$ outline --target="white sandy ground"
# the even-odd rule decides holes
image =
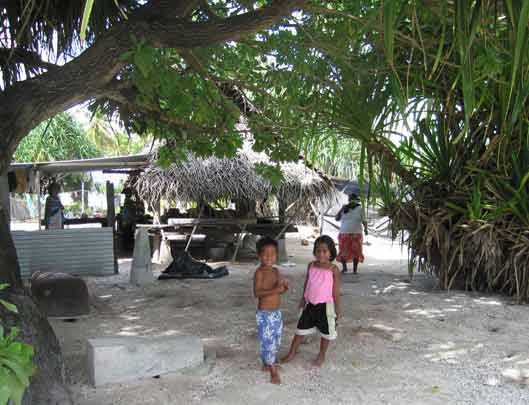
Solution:
[[[318,339],[314,337],[301,347],[300,355],[291,363],[283,366],[281,387],[269,384],[269,376],[259,370],[258,345],[255,329],[255,301],[252,295],[252,279],[255,263],[248,263],[230,266],[230,276],[217,280],[180,280],[158,281],[143,290],[128,284],[130,261],[122,261],[118,276],[87,279],[96,301],[91,314],[73,324],[53,319],[52,324],[61,342],[67,366],[68,382],[78,405],[128,404],[296,404],[529,404],[529,388],[523,383],[529,374],[529,307],[513,305],[508,298],[492,295],[438,291],[429,275],[418,274],[409,284],[406,263],[406,252],[386,239],[370,237],[371,246],[366,246],[367,259],[356,276],[351,274],[343,275],[341,289],[343,314],[338,327],[339,338],[330,348],[327,361],[322,369],[314,369],[308,364],[317,355]],[[133,335],[152,336],[191,334],[201,336],[207,351],[216,353],[215,365],[186,375],[174,374],[95,389],[89,385],[85,363],[86,338],[112,335]],[[300,297],[306,264],[311,260],[311,246],[301,247],[298,234],[291,234],[287,244],[294,267],[283,267],[282,272],[292,282],[293,290],[283,299],[284,325],[282,355],[287,351],[296,325],[298,311],[296,305]]]

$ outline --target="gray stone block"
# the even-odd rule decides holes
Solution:
[[[151,258],[150,243],[147,228],[139,228],[136,230],[132,266],[131,264],[130,281],[132,285],[143,286],[152,283],[154,279],[151,267]]]
[[[122,337],[109,337],[88,339],[88,366],[91,382],[94,386],[131,381],[143,378],[148,378],[200,365],[204,360],[204,352],[202,343],[199,337],[193,336],[135,337],[126,336]]]

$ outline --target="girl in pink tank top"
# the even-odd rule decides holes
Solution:
[[[308,270],[308,276],[304,294],[304,304],[307,302],[315,305],[316,304],[325,303],[334,301],[333,296],[333,273],[331,268],[319,267],[314,263],[310,263]]]
[[[304,336],[317,332],[321,335],[320,351],[313,365],[319,366],[323,364],[330,341],[336,339],[336,322],[340,316],[339,269],[332,263],[335,259],[337,254],[334,242],[329,236],[323,235],[315,241],[313,253],[317,260],[308,265],[303,294],[299,307],[303,310],[299,319],[296,332],[289,352],[282,362],[287,362],[293,359],[296,355]]]

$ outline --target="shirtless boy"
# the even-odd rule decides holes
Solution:
[[[280,305],[280,295],[284,293],[288,290],[288,284],[286,280],[282,279],[277,269],[273,267],[276,262],[278,254],[278,246],[276,241],[269,237],[263,237],[257,243],[257,252],[260,262],[254,276],[254,294],[258,301],[258,305],[256,316],[257,331],[261,348],[261,359],[263,363],[263,369],[270,372],[272,384],[281,384],[277,363],[277,355],[279,351],[281,341],[282,323],[282,314],[279,309]]]

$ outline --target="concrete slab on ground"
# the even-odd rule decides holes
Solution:
[[[89,373],[91,383],[95,386],[131,381],[139,379],[152,377],[200,365],[204,360],[204,352],[202,343],[199,337],[193,336],[174,336],[152,337],[119,336],[97,338],[88,340],[87,356]]]

